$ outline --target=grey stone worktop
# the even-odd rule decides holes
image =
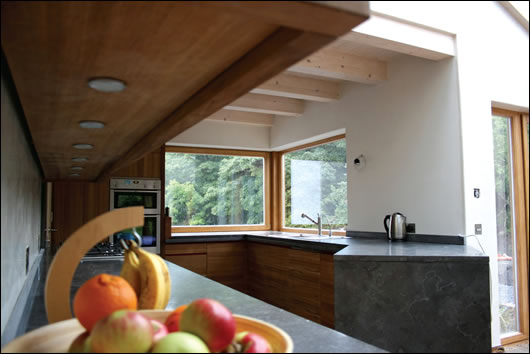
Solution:
[[[386,351],[379,348],[313,322],[249,296],[209,279],[166,261],[170,272],[171,282],[171,297],[167,309],[172,309],[200,298],[210,298],[215,299],[226,305],[233,313],[259,319],[273,324],[281,328],[292,337],[295,352],[362,352],[373,353]],[[85,281],[98,274],[105,273],[119,275],[123,261],[118,259],[109,261],[83,261],[77,268],[72,282],[71,297],[72,300],[77,290]],[[48,324],[44,307],[44,276],[39,283],[38,295],[34,299],[33,307],[30,316],[32,322],[27,325],[26,332]]]
[[[428,261],[488,262],[488,257],[472,246],[464,245],[404,241],[398,242],[390,242],[385,239],[348,237],[342,238],[334,237],[330,238],[325,236],[320,239],[298,237],[299,233],[292,233],[272,231],[261,231],[255,232],[245,231],[243,232],[219,232],[197,233],[173,233],[172,238],[166,241],[166,244],[200,242],[220,242],[245,240],[323,252],[334,253],[334,261],[345,261],[354,259],[368,261]]]

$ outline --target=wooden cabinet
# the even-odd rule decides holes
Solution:
[[[333,255],[297,249],[244,241],[242,242],[228,242],[173,244],[166,244],[166,259],[174,263],[211,279],[305,318],[332,328],[334,327],[334,298]]]
[[[286,248],[249,242],[247,246],[248,250],[248,270],[249,274],[248,281],[248,289],[250,295],[266,302],[285,309],[288,309],[288,289],[289,285],[287,269],[288,265],[288,249]]]
[[[167,244],[165,250],[165,258],[169,261],[199,274],[235,289],[243,292],[247,292],[247,267],[246,242],[216,242],[214,243]]]
[[[52,233],[52,246],[56,248],[62,243],[78,228],[95,217],[105,212],[109,211],[109,195],[110,193],[109,182],[108,178],[103,181],[98,183],[94,182],[78,181],[53,181],[53,199],[52,203],[53,217],[53,229],[58,230]],[[161,152],[157,150],[147,155],[143,158],[120,170],[113,174],[113,177],[121,177],[160,178],[161,174]]]
[[[247,251],[246,242],[226,242],[224,243],[207,243],[207,277],[242,292],[247,292]]]

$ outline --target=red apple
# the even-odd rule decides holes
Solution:
[[[152,319],[151,320],[150,319],[151,323],[152,324],[154,333],[153,338],[154,343],[158,342],[160,339],[164,337],[169,333],[167,327],[162,323],[156,320]]]
[[[266,339],[259,335],[254,333],[250,333],[242,332],[246,334],[238,341],[242,346],[242,352],[247,353],[271,353],[272,351],[270,345]],[[235,340],[239,339],[237,335]]]
[[[220,351],[229,345],[234,337],[235,333],[235,321],[230,310],[218,301],[211,299],[198,299],[191,303],[182,314],[179,323],[180,331],[188,332],[199,336],[208,346],[211,352],[216,352]]]
[[[106,353],[110,352],[141,353],[147,352],[153,344],[153,337],[154,331],[150,320],[138,312],[127,310],[119,310],[98,321],[91,331],[91,348],[93,352]]]

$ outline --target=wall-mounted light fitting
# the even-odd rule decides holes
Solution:
[[[353,160],[353,164],[355,169],[360,170],[364,168],[366,164],[366,162],[365,158],[363,154],[362,154]]]
[[[81,128],[90,129],[100,129],[104,127],[105,125],[105,123],[97,121],[82,121],[78,123]]]
[[[94,148],[95,147],[91,144],[84,143],[80,143],[78,144],[74,144],[73,147],[77,149],[84,150],[89,150]]]
[[[72,161],[75,162],[84,162],[88,161],[88,158],[86,157],[76,157],[72,158]]]
[[[88,86],[93,89],[97,91],[109,93],[116,92],[120,92],[125,89],[126,85],[123,81],[116,79],[105,77],[100,77],[96,78],[93,78],[88,81]]]

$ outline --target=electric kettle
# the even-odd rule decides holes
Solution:
[[[403,241],[407,238],[406,222],[406,218],[403,214],[399,213],[394,213],[391,215],[386,215],[384,219],[384,224],[387,234],[387,238],[392,241],[397,240]]]

